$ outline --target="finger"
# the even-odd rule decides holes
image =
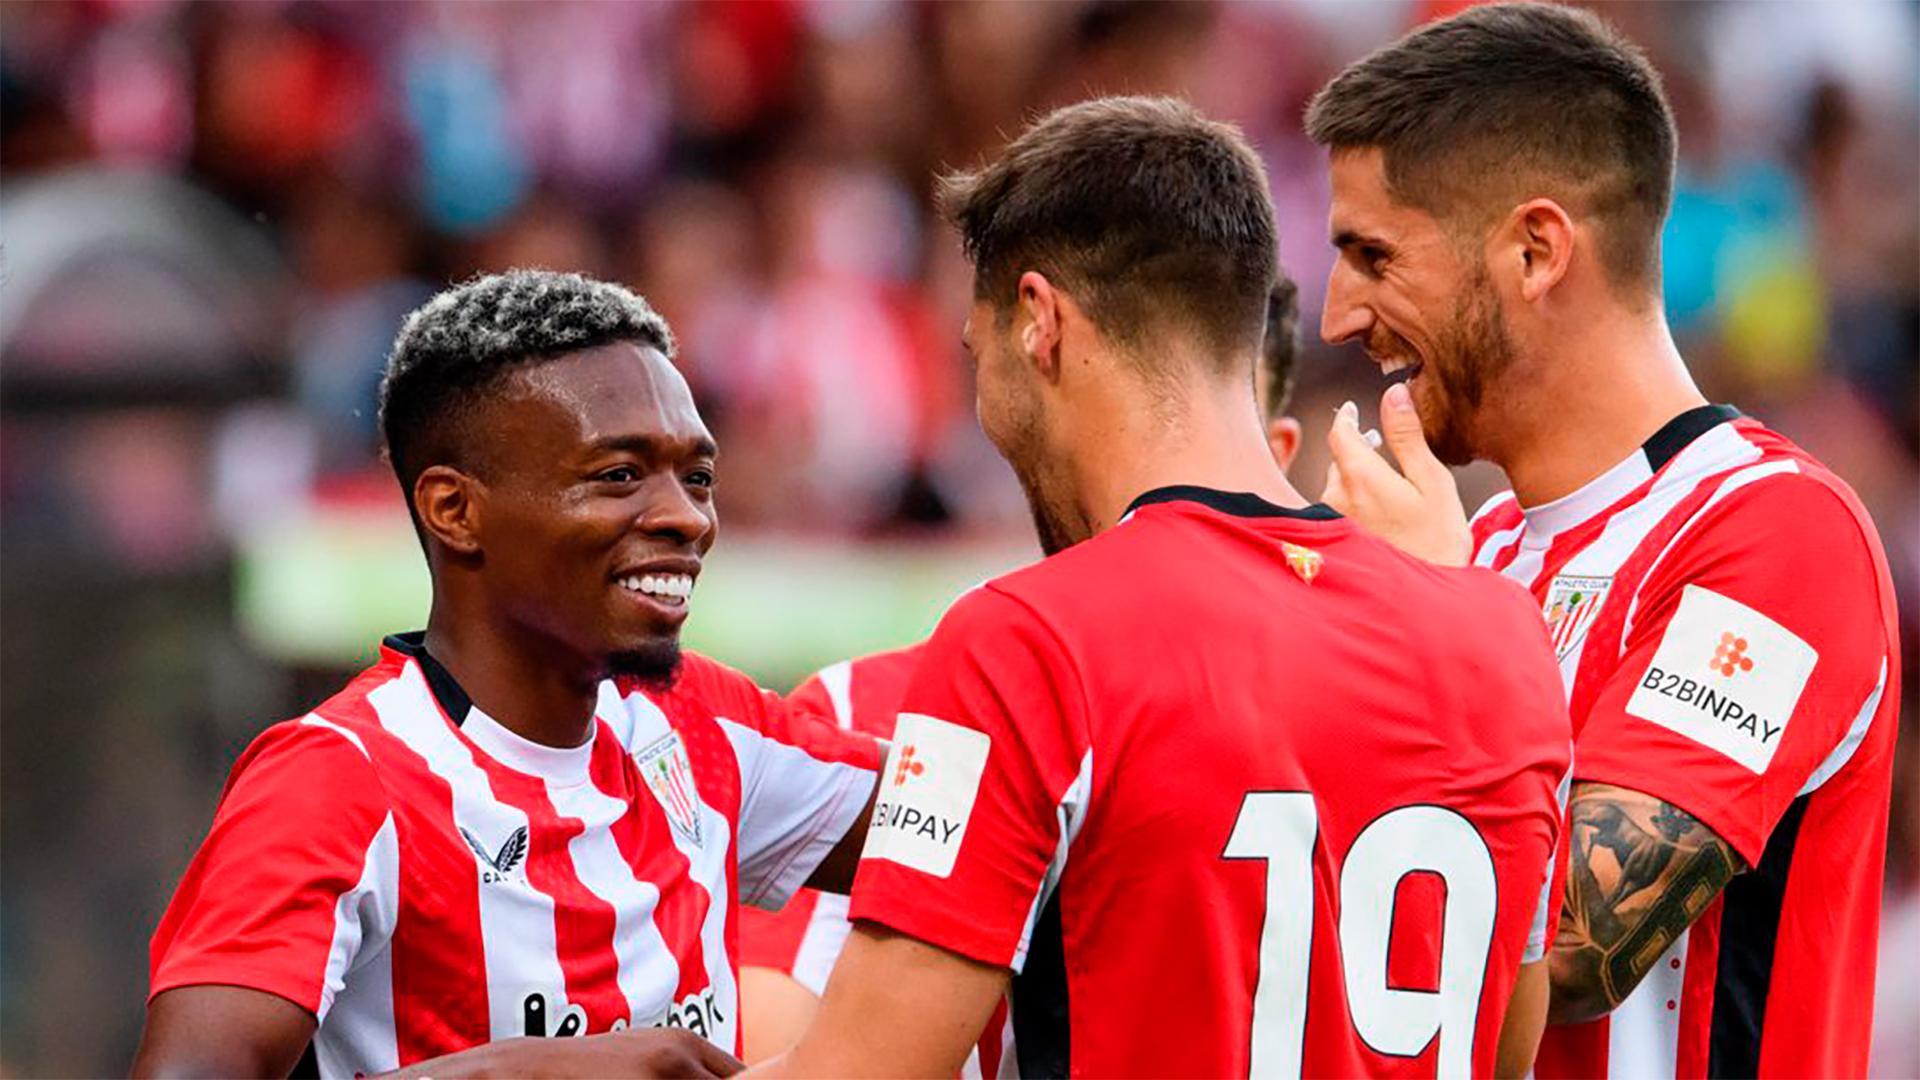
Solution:
[[[1438,484],[1451,488],[1453,481],[1450,470],[1433,453],[1427,441],[1410,393],[1404,384],[1396,384],[1387,388],[1381,400],[1382,427],[1386,442],[1405,477],[1424,494],[1431,493]]]
[[[1337,462],[1330,462],[1323,492],[1319,501],[1344,515],[1349,515],[1351,507]]]
[[[717,1077],[727,1077],[744,1071],[745,1065],[730,1054],[704,1039],[699,1039],[699,1056],[701,1065]]]
[[[1376,502],[1391,495],[1396,487],[1405,487],[1406,483],[1391,466],[1367,441],[1357,424],[1357,408],[1349,401],[1338,411],[1327,438],[1333,463],[1339,467],[1343,492],[1349,501]]]

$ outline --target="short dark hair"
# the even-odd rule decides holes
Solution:
[[[1265,337],[1263,341],[1259,374],[1264,392],[1265,419],[1270,420],[1283,416],[1288,407],[1294,386],[1294,368],[1298,346],[1298,327],[1299,321],[1298,286],[1289,278],[1283,275],[1278,278],[1269,296]]]
[[[1671,201],[1676,154],[1675,124],[1657,72],[1639,48],[1591,12],[1550,4],[1508,3],[1476,7],[1422,28],[1350,65],[1317,93],[1307,108],[1306,127],[1312,141],[1335,150],[1380,148],[1389,188],[1400,201],[1478,228],[1531,195],[1548,195],[1600,223],[1599,246],[1611,279],[1619,285],[1657,286],[1659,278],[1659,235]],[[1529,193],[1516,189],[1536,183],[1546,187]]]
[[[1229,124],[1207,119],[1186,103],[1171,98],[1107,97],[1064,107],[1043,117],[1012,142],[999,159],[975,171],[950,174],[941,180],[940,207],[959,232],[975,273],[976,295],[1004,313],[1011,308],[1020,273],[1033,269],[1047,275],[1084,305],[1101,332],[1122,347],[1142,346],[1150,329],[1172,326],[1190,330],[1218,354],[1246,357],[1258,343],[1277,262],[1276,230],[1265,170],[1242,134]]]
[[[651,347],[672,358],[675,344],[667,324],[642,298],[622,286],[571,273],[524,269],[480,276],[438,294],[406,317],[389,354],[379,396],[380,422],[389,460],[411,506],[411,490],[420,473],[435,463],[471,464],[471,447],[462,445],[459,428],[473,402],[497,387],[511,370],[624,340]]]

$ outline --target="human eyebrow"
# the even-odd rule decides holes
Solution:
[[[605,437],[590,444],[590,452],[595,455],[611,452],[624,452],[647,458],[657,458],[679,453],[694,457],[715,457],[718,453],[718,446],[710,436],[702,436],[689,440],[657,435],[623,435]]]
[[[1365,246],[1390,254],[1392,250],[1389,244],[1377,237],[1363,234],[1351,229],[1343,229],[1336,232],[1331,239],[1332,245],[1343,252],[1355,247]]]

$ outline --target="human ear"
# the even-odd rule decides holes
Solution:
[[[1059,349],[1062,337],[1062,296],[1046,277],[1038,272],[1028,271],[1020,276],[1017,286],[1017,302],[1024,317],[1017,336],[1020,352],[1039,373],[1051,381],[1059,375]]]
[[[1498,242],[1509,251],[1511,260],[1516,263],[1518,292],[1525,301],[1534,302],[1544,298],[1566,275],[1572,262],[1576,241],[1576,231],[1571,217],[1563,207],[1552,199],[1533,199],[1515,208]]]
[[[462,555],[478,554],[481,550],[480,529],[486,498],[485,485],[476,478],[449,465],[436,465],[423,470],[413,485],[413,508],[425,532],[444,548]]]

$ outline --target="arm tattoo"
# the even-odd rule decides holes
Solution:
[[[1593,1019],[1618,1005],[1742,867],[1740,858],[1727,844],[1689,814],[1667,802],[1631,790],[1596,784],[1576,784],[1570,811],[1571,848],[1566,898],[1551,957],[1552,986],[1551,1023]]]

